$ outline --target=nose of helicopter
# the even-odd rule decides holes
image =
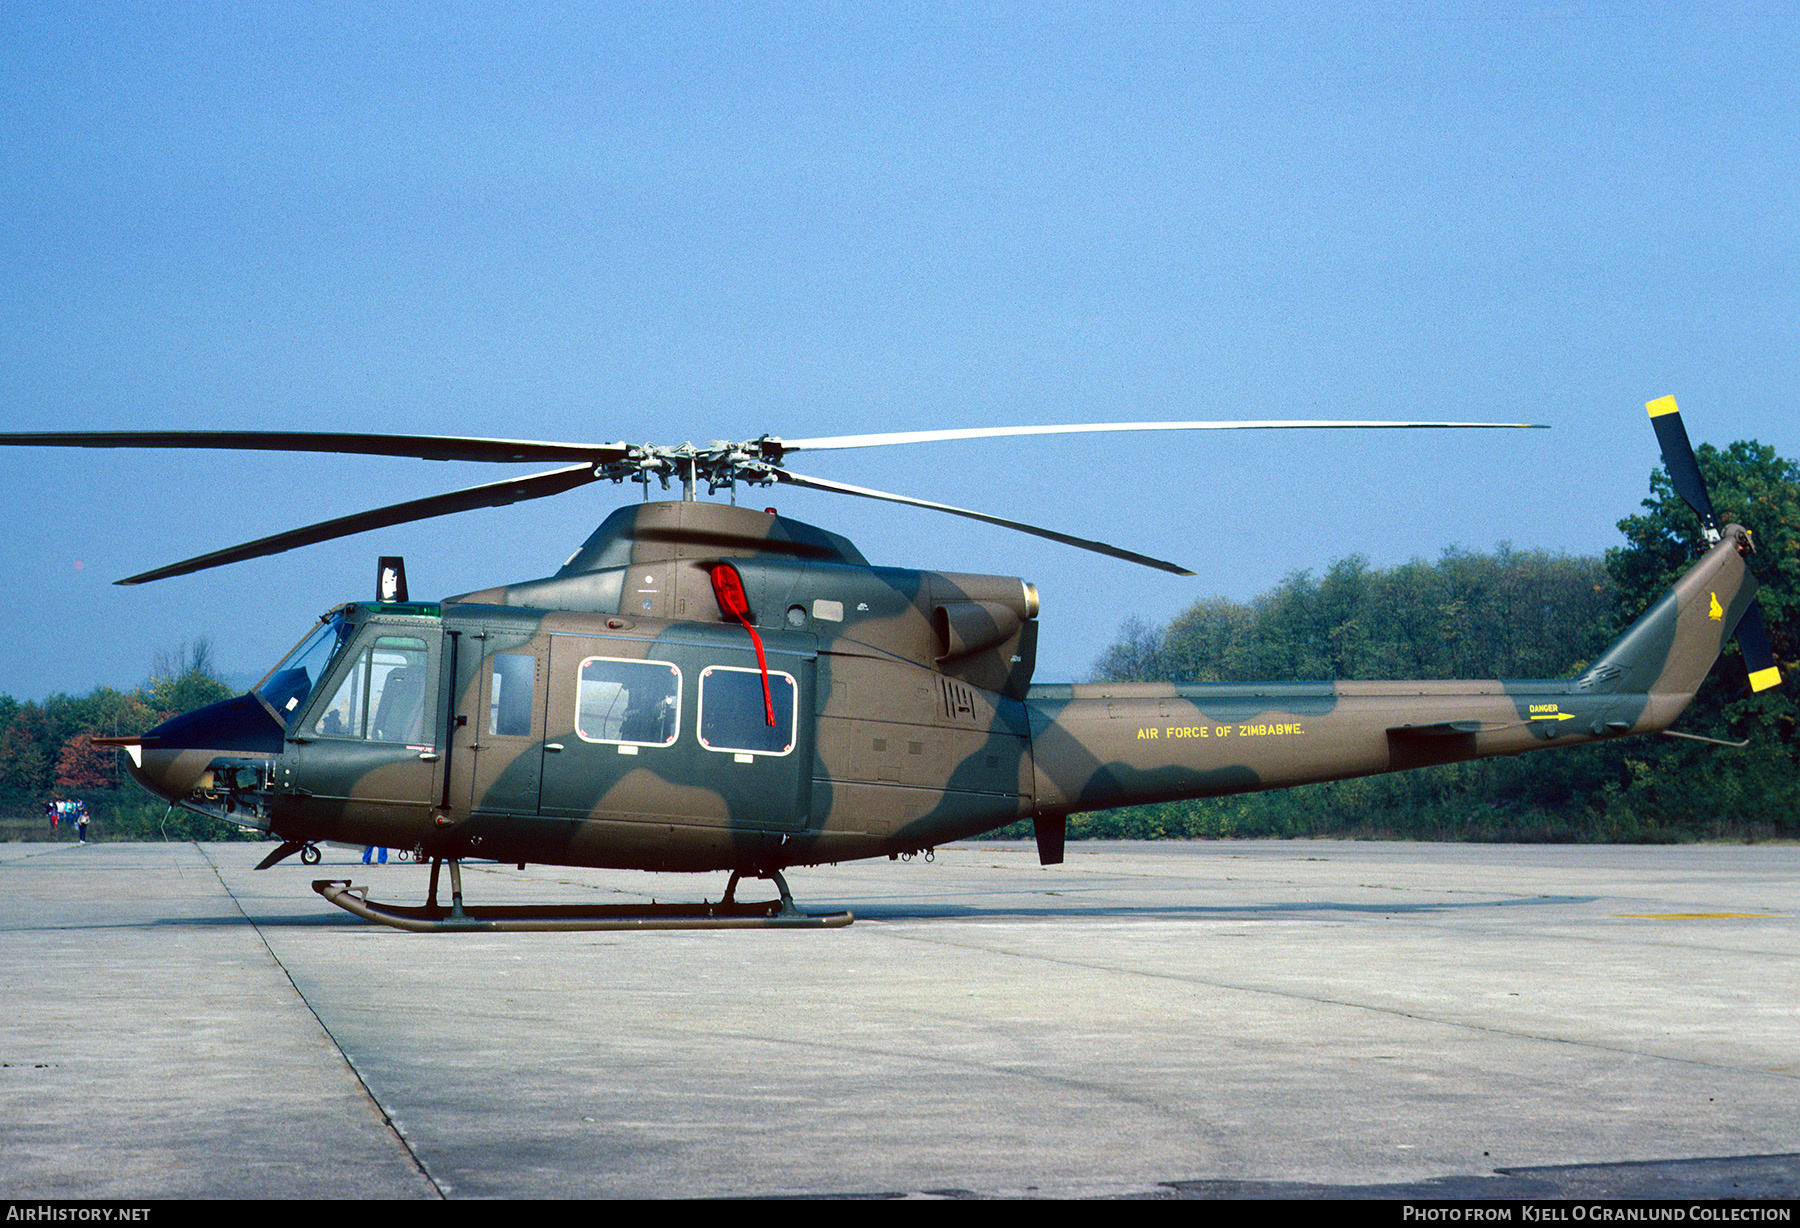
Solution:
[[[214,771],[217,760],[280,755],[284,729],[254,695],[246,694],[170,718],[138,738],[96,739],[96,743],[117,745],[126,751],[131,775],[151,791],[171,801],[179,801],[197,792],[208,792],[215,788]]]

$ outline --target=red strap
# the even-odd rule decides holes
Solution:
[[[720,563],[711,568],[711,581],[722,612],[736,617],[749,633],[756,651],[765,703],[766,722],[770,728],[776,725],[768,672],[763,644],[756,628],[750,620],[747,596],[740,577],[735,568],[728,564]]]

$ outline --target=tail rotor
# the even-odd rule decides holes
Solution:
[[[1664,462],[1675,490],[1699,517],[1704,535],[1709,546],[1722,539],[1712,503],[1674,397],[1664,396],[1645,404],[1656,433]],[[1777,686],[1781,679],[1772,651],[1759,602],[1753,598],[1738,623],[1735,633],[1744,657],[1752,690],[1758,692]]]

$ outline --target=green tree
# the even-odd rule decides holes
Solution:
[[[149,702],[168,716],[192,711],[200,707],[231,697],[232,691],[216,674],[213,668],[209,640],[201,639],[190,644],[184,643],[173,652],[158,652],[156,659],[154,675],[149,688]]]
[[[1570,673],[1605,646],[1612,590],[1601,560],[1502,549],[1491,555],[1448,549],[1436,563],[1419,560],[1379,572],[1358,556],[1334,563],[1319,582],[1306,572],[1291,573],[1276,588],[1246,604],[1220,597],[1201,600],[1161,629],[1132,618],[1093,669],[1102,681],[1261,681],[1452,677],[1554,677]]]

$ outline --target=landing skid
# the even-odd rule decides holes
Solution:
[[[764,875],[775,882],[781,898],[761,903],[736,903],[734,896],[742,872],[733,873],[722,901],[711,904],[464,906],[459,863],[451,860],[452,903],[447,907],[437,902],[440,861],[433,861],[428,900],[423,906],[390,905],[369,901],[366,887],[358,887],[345,880],[314,880],[312,888],[328,901],[364,919],[414,932],[631,930],[672,929],[833,928],[851,925],[853,913],[811,914],[799,912],[779,871]]]

